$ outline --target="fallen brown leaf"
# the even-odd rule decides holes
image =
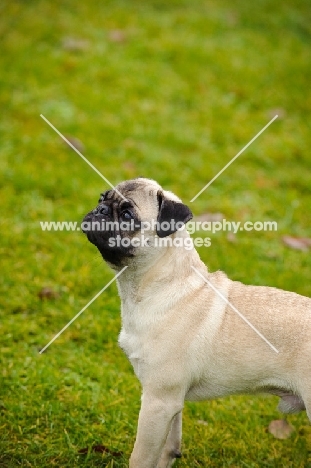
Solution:
[[[65,135],[66,139],[80,152],[82,153],[83,152],[85,148],[83,144],[78,138],[70,136],[71,135]],[[64,140],[62,140],[67,146],[67,147],[71,148],[70,147]]]
[[[59,294],[55,291],[52,289],[48,287],[43,287],[38,293],[38,297],[42,300],[48,299],[47,300],[55,299],[59,297]]]
[[[268,430],[275,438],[280,439],[288,439],[294,431],[294,429],[286,420],[282,419],[283,420],[275,420],[271,421],[269,425]]]
[[[227,235],[227,239],[228,241],[233,243],[237,242],[236,235],[234,233],[230,232]]]
[[[311,247],[311,239],[307,238],[303,238],[288,236],[283,236],[282,241],[283,239],[284,244],[293,249],[305,251],[309,250],[309,247]]]
[[[89,449],[90,448],[84,448],[79,450],[78,453],[81,454],[86,454],[90,451],[89,450],[92,452],[103,453],[107,453],[115,457],[121,457],[123,454],[123,452],[119,451],[114,451],[105,446],[101,444],[98,444],[93,446]]]
[[[63,49],[70,51],[80,51],[85,50],[89,47],[89,43],[87,40],[79,38],[69,37],[64,37],[62,41],[62,45]]]
[[[125,42],[126,38],[126,37],[125,33],[121,30],[120,29],[116,29],[114,30],[110,30],[108,34],[108,38],[111,42],[120,43]]]

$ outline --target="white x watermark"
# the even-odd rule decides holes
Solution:
[[[78,314],[69,321],[65,327],[53,337],[53,339],[38,353],[41,354],[59,337],[76,319],[97,299],[112,283],[124,272],[127,267],[126,265],[119,273],[115,275],[113,279],[108,282],[102,290],[98,292],[88,304],[84,306]]]
[[[269,345],[271,349],[277,353],[279,353],[279,352],[265,337],[261,332],[259,332],[257,328],[253,326],[249,320],[232,304],[229,301],[212,283],[193,266],[190,267],[204,280],[204,281],[220,298],[224,300],[231,309],[238,314],[241,319],[263,340]]]
[[[44,116],[41,113],[40,116],[58,135],[76,152],[93,170],[109,185],[109,186],[117,192],[119,196],[121,196],[125,201],[126,199],[106,177],[89,161],[60,131]]]
[[[197,195],[191,199],[191,202],[195,201],[198,196],[204,191],[228,168],[251,144],[277,119],[278,115],[271,119],[265,127],[253,137],[245,147],[233,158],[229,162],[209,183],[205,185]],[[193,266],[192,268],[214,291],[217,294],[238,314],[242,320],[250,326],[270,347],[273,350],[277,353],[280,353],[240,312],[197,270]],[[104,181],[111,187],[125,200],[125,198],[97,169],[93,164],[89,162],[85,156],[83,156],[81,152],[77,150],[74,145],[57,130],[53,124],[41,114],[41,118],[73,149],[97,174],[101,176]],[[74,322],[101,293],[114,281],[123,273],[127,266],[125,266],[100,292],[96,294],[92,300],[58,333],[54,337],[40,352],[40,355]]]
[[[191,202],[195,201],[198,196],[202,193],[231,165],[248,147],[266,130],[278,117],[278,115],[275,115],[265,127],[259,132],[249,141],[247,145],[245,145],[243,149],[235,156],[225,165],[221,171],[219,171],[217,175],[197,193],[198,194],[189,201]]]

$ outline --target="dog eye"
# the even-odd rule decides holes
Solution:
[[[127,221],[131,220],[132,218],[133,220],[133,216],[131,212],[127,210],[126,210],[122,212],[121,215],[122,220]]]

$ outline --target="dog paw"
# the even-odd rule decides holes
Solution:
[[[182,457],[182,453],[178,450],[173,450],[171,454],[172,457],[175,458],[180,458]]]

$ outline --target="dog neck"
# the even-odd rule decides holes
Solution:
[[[141,255],[129,261],[126,269],[117,280],[119,292],[122,301],[129,300],[134,304],[139,303],[153,291],[158,289],[167,289],[167,294],[174,287],[174,283],[176,276],[176,272],[180,272],[178,279],[179,283],[184,280],[186,285],[187,279],[193,272],[190,266],[194,266],[206,274],[207,270],[206,266],[201,260],[195,248],[187,249],[181,246],[172,245],[169,243],[166,247],[149,248],[148,255]],[[175,232],[171,237],[172,240],[190,238],[188,231]]]

